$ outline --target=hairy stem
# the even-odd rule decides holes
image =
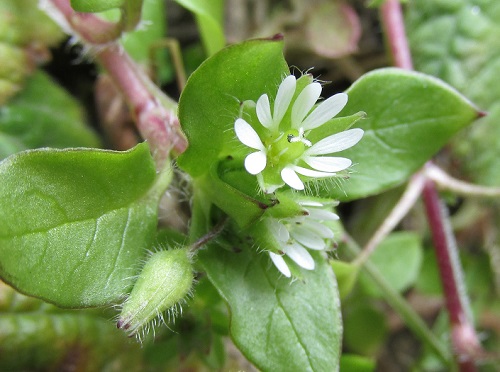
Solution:
[[[175,114],[175,103],[166,97],[160,98],[161,92],[157,91],[151,92],[153,84],[136,63],[116,44],[98,51],[97,57],[100,63],[105,67],[113,81],[125,97],[135,119],[139,132],[150,144],[157,162],[160,166],[168,157],[169,152],[173,149],[180,154],[186,147],[186,143],[180,132],[178,119]],[[169,107],[164,103],[165,99],[170,101]]]
[[[446,210],[439,197],[433,181],[428,180],[424,187],[423,197],[426,211],[432,233],[433,241],[447,308],[451,326],[451,335],[452,341],[461,371],[475,371],[474,360],[474,355],[482,353],[479,340],[472,324],[472,316],[465,286],[463,274],[458,255],[455,239],[453,235]]]
[[[451,326],[451,335],[452,343],[460,371],[475,371],[474,356],[479,354],[480,346],[477,335],[471,322],[468,300],[465,291],[465,286],[454,237],[449,226],[448,216],[444,212],[434,182],[429,180],[425,183],[423,194],[427,216],[433,237],[435,250]],[[388,0],[381,6],[381,16],[385,29],[390,50],[396,66],[405,69],[414,69],[405,31],[401,5],[398,0]]]
[[[158,169],[162,169],[171,151],[182,153],[188,144],[181,133],[179,123],[175,113],[176,109],[176,103],[161,92],[135,62],[129,56],[118,43],[112,41],[121,34],[123,27],[120,28],[120,32],[116,34],[116,25],[102,20],[92,14],[77,13],[72,9],[68,0],[47,0],[54,8],[44,7],[49,14],[72,34],[78,35],[83,43],[95,53],[97,59],[108,72],[113,82],[123,95],[134,117],[137,127],[143,138],[148,141],[156,160]],[[129,22],[129,27],[132,23],[140,21],[137,17],[141,10],[136,6],[131,6],[134,20]],[[105,45],[95,48],[96,39],[99,43],[105,40],[109,42]]]
[[[74,31],[83,42],[96,45],[109,43],[114,41],[119,38],[123,30],[123,17],[118,23],[109,22],[97,17],[90,13],[82,13],[74,11],[70,4],[70,0],[46,0],[41,2],[43,9],[68,33]]]

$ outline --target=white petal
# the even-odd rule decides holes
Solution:
[[[258,151],[250,154],[245,158],[245,168],[250,174],[255,175],[261,172],[265,169],[267,162],[266,154],[262,151]]]
[[[323,221],[329,220],[330,221],[339,220],[339,216],[333,212],[321,209],[311,209],[307,211],[309,212],[309,217],[312,219]]]
[[[303,226],[311,231],[315,233],[319,236],[324,239],[331,239],[335,236],[334,235],[333,231],[329,228],[321,223],[308,219],[303,222]]]
[[[322,203],[317,201],[309,200],[304,200],[302,201],[298,201],[299,205],[304,206],[309,206],[322,207],[325,205]]]
[[[264,127],[268,128],[272,127],[273,123],[268,95],[267,94],[263,94],[258,100],[256,104],[256,113],[258,118],[260,122]]]
[[[304,156],[319,155],[323,155],[341,151],[351,147],[360,141],[364,133],[362,129],[358,128],[354,128],[349,130],[334,134],[323,139],[315,144],[304,152]]]
[[[341,171],[348,168],[352,163],[350,159],[339,157],[316,157],[306,156],[301,159],[314,169],[321,171],[330,172],[336,172]]]
[[[254,149],[265,151],[265,148],[257,132],[253,129],[251,125],[244,120],[239,118],[235,121],[235,125],[234,127],[237,138],[245,145]]]
[[[306,86],[299,95],[295,101],[292,110],[292,128],[298,129],[301,125],[305,117],[311,110],[321,94],[322,88],[319,83],[314,82]]]
[[[318,127],[322,125],[326,122],[331,119],[335,116],[343,109],[347,102],[348,98],[347,94],[343,93],[339,93],[329,98],[323,102],[303,121],[302,126],[307,130],[313,129]]]
[[[284,249],[285,253],[296,263],[303,268],[307,270],[313,270],[315,266],[315,262],[308,251],[298,243],[287,245]]]
[[[287,110],[294,95],[296,87],[296,80],[295,76],[291,75],[286,78],[283,81],[280,85],[277,94],[274,104],[273,121],[275,125],[279,124],[283,118]]]
[[[320,172],[297,166],[293,166],[293,170],[298,173],[306,176],[314,178],[331,177],[335,176],[336,174],[334,173]]]
[[[325,249],[326,245],[324,240],[312,231],[303,226],[298,225],[294,227],[291,231],[291,236],[298,242],[307,248],[317,250],[321,250]]]
[[[284,242],[288,241],[290,237],[289,232],[285,225],[284,225],[277,220],[272,218],[268,221],[272,234],[277,237],[280,241]]]
[[[283,275],[287,277],[291,277],[291,273],[289,268],[282,256],[279,255],[272,252],[269,252],[270,257],[276,267]]]
[[[281,176],[284,182],[291,187],[297,190],[302,190],[304,189],[304,185],[294,170],[290,167],[285,167],[281,172]]]

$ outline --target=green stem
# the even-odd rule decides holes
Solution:
[[[384,278],[376,267],[369,261],[369,260],[364,262],[363,268],[377,286],[381,289],[385,299],[390,306],[401,316],[408,328],[412,330],[414,334],[430,347],[433,352],[448,366],[452,365],[450,353],[440,340],[435,336],[422,319],[399,293],[395,291],[389,282]],[[345,234],[345,240],[349,253],[354,257],[358,255],[360,251],[360,247],[349,235]]]
[[[173,178],[173,171],[170,159],[167,159],[162,168],[158,172],[157,178],[148,193],[148,195],[159,199],[163,196],[170,184]]]

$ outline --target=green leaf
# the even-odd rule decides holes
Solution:
[[[388,325],[384,314],[373,306],[366,304],[361,304],[348,311],[343,312],[345,332],[344,339],[345,344],[349,349],[366,356],[371,356],[375,357],[378,351],[382,346],[388,332]]]
[[[123,34],[120,41],[124,47],[134,60],[144,64],[153,62],[157,72],[157,79],[161,82],[170,81],[173,77],[173,69],[170,63],[166,46],[162,42],[166,36],[166,25],[165,2],[160,0],[145,1],[142,8],[141,22],[148,27],[139,27],[130,32]],[[152,53],[154,50],[154,59]]]
[[[205,49],[210,56],[217,52],[225,46],[224,25],[223,13],[224,9],[224,0],[174,0],[179,4],[191,11],[195,15]]]
[[[112,9],[122,7],[126,0],[71,0],[71,5],[73,9],[79,12],[91,12],[89,13],[101,12]]]
[[[349,102],[342,112],[343,116],[352,115],[360,111],[368,113],[366,119],[358,121],[355,125],[365,130],[364,138],[355,146],[338,154],[353,160],[351,179],[339,189],[337,184],[333,183],[325,186],[321,193],[326,196],[336,197],[340,200],[350,200],[373,195],[394,187],[404,182],[427,161],[458,131],[472,122],[479,115],[471,103],[449,86],[435,78],[419,73],[392,68],[387,68],[368,73],[355,82],[347,92],[349,96]]]
[[[433,296],[442,296],[442,285],[439,274],[439,270],[434,250],[435,249],[428,249],[424,250],[423,255],[422,261],[421,270],[415,283],[415,289],[426,295]]]
[[[178,159],[178,163],[181,168],[195,177],[207,172],[215,162],[219,160],[225,146],[235,143],[236,139],[233,128],[235,119],[239,116],[240,102],[247,100],[257,100],[263,93],[275,94],[284,74],[290,73],[282,54],[283,42],[273,40],[253,40],[225,48],[215,55],[204,62],[190,77],[180,99],[179,106],[179,117],[181,125],[188,139],[189,147]]]
[[[95,133],[85,124],[83,111],[78,102],[41,71],[37,71],[28,81],[24,90],[6,105],[0,108],[0,159],[24,149],[43,147],[47,146],[60,148],[69,147],[97,147],[101,144]]]
[[[206,271],[209,278],[229,305],[231,313],[230,333],[235,343],[245,356],[260,369],[264,371],[275,371],[278,365],[282,371],[332,371],[338,369],[342,332],[342,327],[337,285],[332,271],[319,254],[315,254],[316,268],[312,271],[303,271],[303,281],[290,282],[290,280],[279,276],[278,271],[271,263],[268,255],[245,249],[237,254],[212,245],[206,250],[200,252],[199,259]]]
[[[334,260],[330,262],[333,269],[338,283],[340,298],[343,299],[347,297],[351,292],[357,280],[359,275],[359,271],[360,267],[358,265],[354,265],[350,263],[337,260]]]
[[[406,19],[410,35],[409,39],[416,68],[422,71],[436,76],[446,81],[471,99],[489,113],[487,117],[479,121],[468,131],[454,141],[454,153],[460,158],[456,163],[464,166],[463,173],[477,183],[494,186],[500,185],[500,143],[497,139],[500,132],[497,123],[500,118],[500,86],[497,82],[497,78],[500,73],[500,37],[500,3],[496,1],[466,0],[456,1],[446,1],[420,0],[410,2]]]
[[[129,342],[108,320],[94,316],[83,311],[62,313],[45,313],[40,311],[24,312],[11,314],[5,313],[0,316],[0,347],[2,351],[2,357],[0,361],[0,369],[4,371],[65,370],[68,366],[83,371],[143,371],[142,360],[142,352],[140,346]]]
[[[369,259],[375,266],[381,274],[392,286],[396,291],[401,292],[407,289],[417,280],[422,262],[423,254],[419,235],[415,233],[405,232],[396,232],[387,237],[376,249]],[[360,282],[367,293],[373,296],[382,297],[383,293],[373,282],[366,273],[361,272],[360,277]]]
[[[61,150],[49,149],[31,150],[13,155],[0,163],[0,276],[20,291],[46,300],[62,307],[76,307],[99,306],[118,301],[130,288],[142,257],[153,239],[157,221],[158,192],[148,193],[155,179],[155,168],[148,146],[144,143],[126,152],[85,149],[73,149]]]

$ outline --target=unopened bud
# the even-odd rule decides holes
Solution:
[[[126,331],[129,336],[134,336],[157,317],[163,319],[162,313],[167,310],[169,317],[175,316],[181,303],[190,292],[193,282],[192,264],[187,249],[173,249],[154,253],[149,257],[132,290],[129,297],[125,302],[116,326]]]

